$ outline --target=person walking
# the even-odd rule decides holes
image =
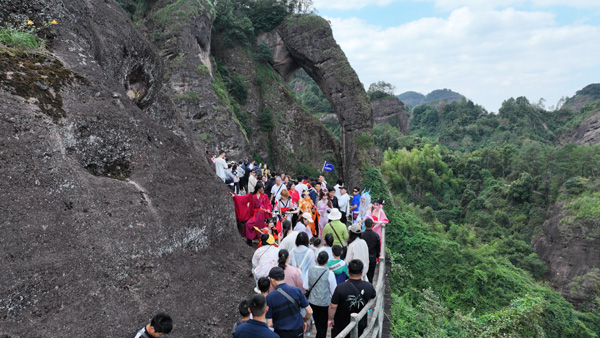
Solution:
[[[356,187],[353,188],[352,207],[351,206],[352,221],[358,220],[357,219],[360,207],[361,198],[360,191],[359,187],[354,186]]]
[[[304,336],[304,331],[313,314],[313,311],[304,295],[299,288],[286,284],[284,280],[285,276],[284,270],[278,266],[271,269],[269,273],[269,277],[274,290],[266,297],[268,309],[266,316],[268,326],[273,327],[276,334],[283,338],[296,338]],[[301,315],[301,309],[305,310],[304,316]]]
[[[351,208],[350,207],[351,201],[349,196],[347,193],[347,187],[342,185],[339,189],[341,197],[338,197],[338,201],[339,209],[342,214],[341,221],[344,225],[348,225],[347,219],[348,215],[352,215],[350,213]]]
[[[226,183],[227,178],[225,171],[229,168],[225,160],[225,152],[221,151],[218,156],[219,157],[215,158],[214,165],[215,163],[216,174],[222,181]]]
[[[284,249],[280,249],[279,252],[278,266],[284,270],[285,275],[284,282],[289,285],[297,287],[305,294],[305,291],[302,280],[302,276],[299,269],[289,264],[289,254],[288,250]],[[273,286],[270,290],[273,291]]]
[[[300,232],[296,239],[296,248],[290,251],[290,264],[295,267],[299,269],[301,272],[303,284],[305,289],[307,289],[307,276],[309,268],[315,265],[315,255],[313,251],[308,247],[309,243],[308,236],[305,232]]]
[[[348,266],[349,272],[349,280],[337,286],[331,300],[329,307],[328,325],[331,329],[331,337],[336,337],[350,322],[352,313],[359,313],[371,299],[375,298],[376,292],[372,284],[362,280],[364,267],[360,260],[355,259],[349,262]],[[362,334],[368,323],[365,315],[358,325],[358,336]]]
[[[372,230],[373,224],[373,219],[367,219],[364,221],[365,231],[361,234],[362,238],[366,243],[368,248],[369,256],[369,267],[367,271],[367,277],[369,282],[373,283],[374,274],[376,265],[380,255],[381,246],[380,237],[377,233]]]
[[[274,205],[281,197],[281,193],[283,190],[287,190],[285,186],[283,184],[280,176],[276,176],[275,179],[275,183],[271,188],[271,203]]]
[[[259,337],[270,338],[281,338],[276,333],[270,330],[265,321],[267,312],[269,308],[265,297],[259,293],[251,297],[249,301],[250,311],[252,314],[252,319],[247,320],[245,324],[239,325],[232,338],[255,338]]]
[[[317,262],[318,266],[311,267],[308,272],[308,300],[310,305],[313,310],[313,316],[317,332],[316,334],[316,338],[326,338],[327,334],[328,308],[333,294],[337,285],[336,279],[334,273],[325,266],[330,258],[326,252],[320,252],[317,257]]]
[[[255,187],[257,185],[258,181],[257,176],[257,172],[255,171],[250,171],[249,178],[248,176],[247,193],[249,194],[254,193]]]
[[[296,239],[299,233],[299,232],[293,230],[291,226],[291,222],[288,220],[284,220],[282,223],[282,234],[283,238],[279,245],[279,250],[286,250],[290,253],[296,246]]]
[[[320,195],[320,199],[316,206],[318,214],[318,232],[319,238],[323,238],[323,232],[324,228],[329,221],[329,213],[331,210],[329,203],[328,194],[322,191],[321,191]]]
[[[267,242],[269,238],[269,234],[263,233],[260,238],[261,242],[261,247],[256,250],[252,258],[252,271],[254,278],[256,282],[262,277],[266,277],[271,269],[273,267],[277,266],[278,258],[279,248],[274,245],[271,245]]]
[[[361,224],[355,222],[349,229],[349,234],[347,252],[345,258],[346,263],[349,264],[349,262],[355,259],[359,259],[363,263],[364,269],[363,274],[366,274],[369,268],[369,250],[366,242],[362,239],[361,230]]]
[[[340,220],[342,215],[338,209],[335,208],[330,211],[329,218],[330,222],[324,228],[323,232],[323,236],[325,236],[332,233],[334,240],[333,244],[336,245],[336,244],[342,247],[346,247],[347,244],[346,241],[349,237],[348,233],[347,228]]]

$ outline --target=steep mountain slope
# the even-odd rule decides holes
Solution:
[[[0,177],[0,225],[5,241],[0,251],[3,262],[0,272],[4,277],[0,294],[0,336],[85,336],[94,331],[104,336],[126,336],[160,309],[174,316],[176,336],[228,337],[229,317],[234,316],[239,299],[251,293],[252,278],[248,277],[252,252],[239,236],[228,190],[217,177],[205,150],[225,149],[233,159],[254,154],[293,173],[316,171],[324,159],[340,165],[340,146],[318,121],[307,115],[290,94],[285,83],[265,59],[257,60],[245,46],[228,46],[213,52],[212,27],[216,12],[210,1],[198,0],[120,1],[124,7],[135,10],[128,14],[115,1],[87,2],[68,0],[30,0],[0,5],[1,21],[18,24],[32,20],[38,26],[55,19],[59,23],[46,28],[39,34],[46,39],[48,52],[0,49]],[[244,102],[226,81],[245,84],[248,92]],[[322,46],[336,43],[323,25]],[[365,91],[352,93],[360,100]],[[369,116],[363,116],[363,123],[372,123]]]
[[[222,336],[226,331],[219,323],[228,313],[234,313],[236,300],[244,294],[242,286],[248,285],[247,268],[251,251],[240,241],[230,241],[238,236],[227,188],[214,175],[214,168],[204,153],[204,147],[177,111],[170,97],[162,91],[163,61],[157,52],[133,26],[121,8],[115,2],[41,1],[31,0],[17,7],[2,7],[3,19],[16,21],[26,13],[39,13],[30,19],[40,23],[55,19],[61,24],[51,29],[51,54],[1,52],[2,84],[0,91],[1,167],[0,193],[1,227],[4,237],[1,255],[4,263],[0,269],[3,279],[0,300],[3,321],[0,336],[86,336],[92,331],[107,336],[126,336],[158,310],[166,310],[176,318],[177,333],[189,337],[200,328],[207,336]],[[228,294],[232,299],[215,309],[216,294]],[[221,281],[226,275],[234,288],[227,288]],[[214,248],[224,246],[229,249],[215,256]],[[182,323],[195,323],[187,327]]]

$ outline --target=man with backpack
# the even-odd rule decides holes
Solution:
[[[336,337],[350,322],[352,313],[359,313],[371,299],[375,298],[376,294],[374,287],[371,283],[363,281],[363,272],[364,265],[360,260],[356,259],[348,262],[349,278],[346,282],[337,285],[329,306],[329,312],[328,321],[332,337]],[[366,315],[358,324],[359,336],[362,334],[368,323]]]

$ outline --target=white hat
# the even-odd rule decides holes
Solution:
[[[308,220],[312,222],[313,221],[312,216],[312,214],[308,212],[306,212],[302,214],[302,216],[303,218]]]
[[[351,232],[356,233],[361,233],[361,229],[362,227],[360,223],[354,223],[347,229]]]
[[[329,220],[340,220],[342,216],[341,212],[336,208],[333,208],[329,214]]]

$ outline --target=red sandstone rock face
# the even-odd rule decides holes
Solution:
[[[53,116],[41,109],[36,96],[28,97],[15,89],[15,82],[5,77],[0,90],[0,225],[3,236],[0,299],[0,337],[83,337],[91,334],[109,337],[127,337],[159,310],[167,311],[175,318],[175,336],[227,337],[230,324],[235,321],[239,299],[248,295],[252,279],[248,277],[251,252],[238,235],[228,190],[214,174],[214,168],[204,153],[204,145],[174,105],[171,97],[163,92],[164,64],[154,47],[140,34],[115,2],[95,1],[27,0],[16,6],[1,7],[0,18],[16,22],[26,14],[37,23],[56,18],[59,24],[51,28],[49,49],[56,56],[46,56],[41,66],[53,64],[56,71],[69,70],[73,75],[56,89],[43,78],[37,87],[60,99],[61,114]],[[16,54],[25,63],[33,56]],[[0,69],[3,75],[20,67],[13,64],[13,69]],[[11,62],[6,54],[0,55],[7,64]]]

